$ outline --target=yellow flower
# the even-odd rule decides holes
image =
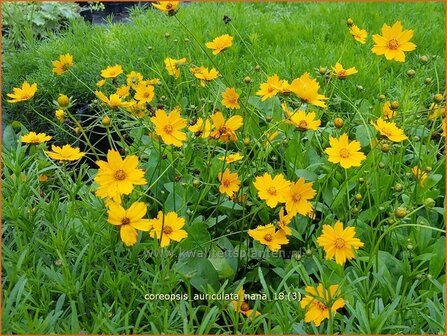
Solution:
[[[69,97],[64,94],[59,94],[59,97],[57,98],[57,102],[60,108],[65,108],[69,107],[70,101]]]
[[[56,60],[52,62],[54,68],[53,68],[52,72],[58,74],[56,75],[60,75],[67,71],[73,64],[73,59],[72,55],[71,55],[67,53],[67,54],[59,56],[59,60]]]
[[[243,159],[243,156],[238,153],[234,154],[230,154],[225,157],[219,157],[218,159],[222,161],[224,161],[224,159],[226,163],[232,163]]]
[[[123,73],[123,70],[121,65],[117,64],[113,66],[109,66],[101,71],[101,76],[104,78],[115,78],[119,75]]]
[[[143,102],[138,102],[134,100],[130,100],[131,104],[130,106],[126,108],[127,111],[139,118],[143,118],[146,114],[146,104]]]
[[[394,142],[400,142],[408,138],[405,135],[403,130],[398,128],[394,122],[386,122],[381,119],[383,118],[379,118],[375,124],[372,120],[370,122],[375,128],[382,136],[385,136],[390,140]]]
[[[229,169],[227,167],[224,172],[218,174],[218,179],[220,182],[219,192],[227,194],[230,197],[239,190],[240,183],[241,183],[238,179],[238,174],[236,173],[231,173]]]
[[[60,109],[59,109],[55,111],[55,116],[58,121],[63,122],[65,120],[66,114],[64,110]]]
[[[392,102],[388,101],[384,104],[382,112],[384,119],[391,119],[396,116],[397,112],[392,110],[391,107],[391,103]]]
[[[347,134],[342,134],[339,139],[332,137],[329,138],[329,142],[331,147],[325,148],[325,153],[329,155],[328,161],[336,164],[339,163],[342,167],[346,169],[352,167],[357,167],[361,165],[361,162],[367,157],[360,151],[361,147],[359,142],[355,140],[350,142]]]
[[[121,240],[123,241],[126,246],[132,246],[136,244],[138,235],[137,230],[144,231],[148,231],[152,228],[149,219],[143,219],[147,211],[146,205],[142,202],[134,202],[128,209],[124,209],[120,204],[113,202],[108,202],[108,222],[119,227]]]
[[[425,172],[417,166],[416,166],[412,168],[412,172],[414,176],[418,179],[419,182],[421,187],[423,187],[426,179],[427,179],[427,173]]]
[[[232,303],[233,309],[237,312],[244,314],[247,317],[251,319],[254,317],[256,317],[261,315],[261,313],[257,311],[250,309],[249,304],[245,302],[244,298],[245,294],[243,288],[241,287],[237,295],[238,300],[233,300]],[[254,316],[253,315],[254,312]]]
[[[153,86],[158,84],[160,83],[160,79],[158,78],[153,78],[155,79],[150,79],[141,81],[142,84],[147,85],[145,86],[151,85]]]
[[[355,227],[347,227],[343,230],[343,222],[337,221],[333,227],[329,225],[323,225],[322,234],[317,239],[317,243],[324,248],[326,254],[325,258],[329,260],[335,258],[336,263],[340,265],[344,265],[346,261],[355,258],[354,249],[357,250],[365,244],[357,238],[354,238],[356,233],[355,231]]]
[[[402,30],[402,25],[400,21],[398,21],[391,27],[386,24],[383,25],[382,30],[382,35],[377,34],[373,35],[373,39],[375,43],[374,47],[372,48],[372,52],[377,55],[385,55],[386,60],[394,60],[400,62],[405,62],[405,52],[411,51],[416,49],[416,44],[409,42],[413,35],[413,30]]]
[[[143,77],[141,73],[135,71],[131,71],[127,76],[126,82],[127,80],[127,85],[133,88],[135,88],[142,80],[143,82]]]
[[[40,144],[50,140],[52,137],[44,133],[40,133],[36,134],[35,132],[30,132],[27,134],[22,136],[21,141],[22,143],[35,144]]]
[[[204,119],[200,118],[198,118],[195,124],[191,126],[188,127],[189,131],[194,132],[197,137],[207,138],[210,136],[211,132],[211,123],[207,118],[204,122]]]
[[[106,84],[106,80],[104,79],[99,80],[96,84],[96,86],[101,87],[102,87]]]
[[[53,151],[46,151],[47,155],[51,158],[55,160],[64,161],[75,161],[79,159],[85,155],[85,153],[84,152],[80,152],[79,148],[74,148],[69,145],[64,145],[62,148],[54,145],[52,145],[51,150]]]
[[[355,67],[352,67],[348,69],[344,69],[342,65],[341,64],[337,62],[335,66],[336,67],[331,67],[335,76],[340,79],[344,79],[348,76],[352,75],[358,72]]]
[[[169,57],[164,60],[166,70],[170,76],[174,76],[176,79],[179,78],[180,74],[180,68],[179,66],[184,64],[187,62],[186,58],[177,59],[169,58]]]
[[[341,293],[338,285],[334,285],[330,286],[328,291],[321,283],[316,288],[311,286],[306,286],[305,290],[309,293],[300,302],[301,308],[306,310],[304,321],[307,323],[314,322],[315,326],[319,326],[323,320],[328,319],[330,316],[329,309],[333,315],[340,308],[344,307],[345,303],[343,299],[339,297]]]
[[[160,247],[164,247],[170,245],[171,241],[175,241],[179,242],[188,236],[187,232],[182,229],[185,223],[185,219],[179,216],[174,212],[168,212],[165,216],[162,211],[159,211],[157,217],[151,220],[151,225],[153,229],[149,232],[151,237],[156,238],[160,240]]]
[[[437,118],[445,115],[445,106],[438,106],[436,103],[432,103],[430,106],[428,115],[428,119],[434,121],[432,120],[436,120]]]
[[[126,85],[124,85],[122,86],[117,88],[116,92],[115,93],[122,98],[126,98],[130,93],[130,86]]]
[[[307,72],[300,77],[292,81],[289,88],[291,92],[298,96],[302,101],[307,103],[313,105],[324,108],[327,106],[323,101],[329,99],[323,95],[317,94],[320,87],[319,83],[315,80],[310,77],[309,73]]]
[[[441,128],[442,126],[442,132],[441,134],[445,139],[446,135],[446,120],[444,119],[442,120],[442,124]]]
[[[272,208],[276,207],[277,203],[285,203],[285,195],[290,187],[290,182],[286,180],[282,174],[276,175],[273,179],[269,173],[264,173],[264,175],[256,177],[255,181],[253,183],[258,192],[259,199],[265,200],[267,205]]]
[[[278,75],[274,74],[273,76],[268,77],[267,82],[265,83],[260,84],[260,89],[255,94],[261,96],[261,101],[264,101],[275,96],[280,90],[282,88],[283,84]]]
[[[289,216],[294,216],[298,213],[305,216],[309,214],[313,209],[311,203],[308,201],[316,195],[316,191],[312,188],[313,184],[312,182],[306,183],[305,182],[304,178],[300,178],[297,182],[291,184],[289,190],[285,194],[286,210]]]
[[[321,123],[321,120],[315,120],[316,115],[313,111],[308,114],[301,110],[297,110],[293,112],[289,110],[285,101],[282,105],[282,110],[286,113],[287,119],[287,123],[291,124],[298,128],[298,130],[302,131],[309,130],[317,130]]]
[[[107,161],[99,160],[96,162],[99,167],[97,175],[94,180],[99,186],[95,194],[101,198],[112,198],[114,201],[119,202],[121,195],[128,195],[133,191],[134,185],[144,185],[147,183],[144,177],[144,170],[137,168],[139,161],[137,156],[133,155],[129,155],[123,160],[118,152],[112,149],[108,151],[107,157]]]
[[[350,32],[354,39],[362,44],[365,44],[367,36],[368,36],[367,31],[363,29],[361,29],[357,26],[356,25],[352,25],[351,29],[350,27]]]
[[[103,102],[105,103],[110,107],[114,109],[121,107],[125,108],[131,106],[132,104],[131,102],[127,102],[120,99],[122,98],[117,94],[111,94],[109,98],[99,91],[95,91],[96,96]]]
[[[140,102],[149,103],[153,100],[154,96],[154,87],[151,85],[145,85],[140,83],[136,88],[135,90],[135,94],[134,98]]]
[[[193,68],[190,68],[191,73],[198,79],[200,80],[200,85],[205,88],[206,83],[217,78],[219,74],[219,72],[214,68],[213,67],[210,71],[208,68],[202,67],[197,67]]]
[[[267,246],[272,252],[276,252],[280,249],[282,245],[288,244],[289,242],[284,231],[280,230],[276,231],[274,226],[271,224],[269,224],[264,226],[260,225],[254,229],[248,230],[248,235],[254,239],[262,244]]]
[[[240,107],[239,103],[238,102],[239,95],[234,88],[226,88],[226,89],[222,94],[222,105],[230,109],[239,109]]]
[[[217,55],[218,54],[222,51],[232,46],[233,37],[227,34],[217,37],[211,42],[206,43],[206,47],[213,50],[213,55]]]
[[[164,13],[169,15],[171,16],[175,15],[178,10],[179,2],[180,1],[161,1],[157,4],[153,4],[153,8],[154,7],[158,9]]]
[[[37,92],[37,83],[33,83],[31,86],[26,80],[22,85],[22,87],[20,88],[13,88],[13,93],[8,93],[7,96],[12,99],[6,100],[10,103],[14,103],[21,102],[29,100],[34,97],[36,90]]]
[[[38,181],[42,183],[46,183],[49,179],[48,175],[44,174],[40,175],[38,175]]]
[[[236,137],[235,131],[239,129],[243,124],[243,120],[242,116],[237,115],[230,117],[226,122],[221,112],[215,112],[211,117],[213,124],[214,129],[211,133],[210,136],[215,139],[219,139],[226,143],[228,143],[230,140],[235,141],[237,140],[237,135]]]
[[[180,116],[180,108],[176,106],[171,112],[168,116],[165,111],[161,110],[157,110],[155,116],[151,118],[151,120],[155,126],[155,131],[163,140],[165,144],[169,145],[173,145],[177,147],[181,147],[183,143],[186,139],[186,135],[184,132],[180,131],[187,126],[187,121]]]
[[[289,225],[293,217],[290,214],[284,215],[284,208],[281,208],[279,214],[279,219],[278,224],[280,228],[286,235],[290,235],[292,234],[292,230],[290,229]]]

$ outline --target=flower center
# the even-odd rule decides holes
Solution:
[[[171,234],[173,231],[172,227],[167,225],[165,225],[163,229],[163,233],[167,235]]]
[[[121,181],[126,179],[126,175],[125,171],[124,171],[120,169],[121,170],[117,170],[114,174],[115,179]]]
[[[166,125],[164,128],[164,131],[169,134],[172,133],[173,129],[172,125],[168,125],[170,124]]]
[[[275,196],[277,192],[275,187],[270,187],[267,191],[269,194],[273,196],[274,194]]]
[[[220,134],[225,134],[227,132],[227,128],[224,126],[222,126],[219,130]]]
[[[338,77],[345,77],[346,75],[346,71],[345,70],[342,70],[338,73]]]
[[[349,150],[347,148],[344,148],[340,149],[340,150],[339,154],[341,158],[348,158],[350,155]]]
[[[249,310],[249,306],[246,302],[242,302],[244,303],[241,303],[240,308],[241,311],[245,311],[244,312]]]
[[[292,197],[293,201],[296,202],[300,201],[301,199],[301,195],[297,193],[295,193]]]
[[[267,242],[271,242],[273,238],[271,234],[266,234],[264,237],[264,238]]]
[[[34,138],[30,139],[30,143],[35,144],[39,144],[40,142],[39,138],[37,137],[32,137]]]
[[[391,39],[388,43],[388,48],[394,50],[398,49],[399,45],[399,42],[395,39]]]
[[[383,127],[382,130],[383,133],[388,136],[392,135],[392,131],[387,127]]]
[[[316,302],[314,303],[317,308],[321,311],[323,311],[327,310],[326,304],[325,306],[323,303],[322,303],[318,301],[314,301]]]
[[[342,238],[338,238],[334,241],[336,242],[334,243],[336,248],[339,249],[343,248],[345,246],[345,242]]]
[[[121,221],[122,225],[128,225],[130,223],[130,219],[126,217],[123,217]]]
[[[173,9],[172,8],[172,4],[170,3],[169,3],[166,5],[166,9],[169,10]]]
[[[302,129],[307,129],[308,125],[308,124],[305,120],[301,120],[298,124],[298,127]]]
[[[231,183],[230,180],[225,180],[224,179],[223,184],[225,187],[229,187]]]

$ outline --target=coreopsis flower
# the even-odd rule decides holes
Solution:
[[[59,97],[57,99],[57,103],[60,108],[64,109],[70,106],[70,100],[68,96],[64,94],[59,94]]]
[[[50,140],[53,137],[45,134],[46,133],[41,133],[29,132],[28,134],[24,135],[21,137],[21,141],[22,143],[33,144],[40,144]]]
[[[181,147],[183,143],[186,139],[186,134],[182,131],[187,125],[186,119],[182,118],[180,114],[180,108],[176,107],[167,115],[165,111],[161,110],[157,110],[154,117],[151,117],[151,121],[155,126],[155,130],[156,134],[160,136],[166,145],[173,145],[177,147]]]
[[[237,130],[243,125],[243,120],[242,116],[237,115],[230,117],[226,122],[221,112],[215,112],[211,117],[213,122],[213,126],[214,130],[211,132],[210,136],[215,139],[219,139],[226,143],[228,143],[230,140],[235,141],[237,140],[237,136],[235,132]]]
[[[126,85],[124,85],[119,87],[118,87],[115,93],[122,98],[125,98],[129,96],[130,92],[130,86]]]
[[[143,81],[143,77],[141,73],[135,71],[131,71],[127,76],[126,81],[128,86],[133,87],[131,88],[136,88],[138,84]]]
[[[66,72],[73,64],[73,59],[72,55],[68,54],[61,55],[60,54],[59,59],[52,62],[53,66],[52,72],[58,75],[60,75]]]
[[[325,153],[329,155],[328,161],[336,164],[340,164],[345,169],[352,167],[356,167],[360,166],[362,161],[366,159],[366,156],[360,151],[361,147],[359,142],[355,140],[350,142],[347,134],[342,134],[339,139],[332,137],[329,138],[330,147],[325,149]]]
[[[316,288],[312,286],[306,286],[305,290],[309,293],[309,295],[305,295],[300,302],[300,307],[306,311],[304,321],[307,323],[313,322],[318,327],[323,320],[329,319],[330,315],[329,311],[333,314],[339,309],[344,307],[345,303],[343,299],[340,297],[341,293],[338,285],[334,285],[330,286],[328,291],[321,283]]]
[[[382,35],[377,34],[373,35],[373,39],[375,43],[374,47],[371,49],[374,54],[379,55],[384,55],[387,60],[394,60],[400,62],[405,62],[405,52],[411,51],[416,49],[416,44],[409,42],[413,35],[413,30],[402,30],[402,25],[400,21],[398,21],[391,27],[386,24],[383,25],[382,30]]]
[[[208,119],[198,118],[195,124],[188,127],[188,131],[194,132],[197,137],[207,138],[210,136],[211,132],[212,125],[210,121]]]
[[[164,215],[162,211],[159,211],[157,217],[151,220],[150,221],[152,228],[149,235],[153,238],[156,238],[160,240],[160,247],[165,247],[170,245],[171,241],[179,242],[185,238],[187,238],[188,234],[183,228],[185,224],[185,219],[178,216],[176,212],[171,211]]]
[[[310,77],[309,73],[307,72],[298,78],[293,80],[289,87],[290,91],[299,97],[302,101],[312,105],[324,108],[326,107],[324,100],[327,100],[328,98],[318,93],[320,86],[318,82]]]
[[[446,136],[446,121],[444,118],[442,121],[442,127],[441,125],[442,131],[441,135],[445,138]]]
[[[362,29],[355,25],[352,25],[350,29],[350,32],[354,39],[362,44],[364,44],[366,43],[366,39],[368,35],[366,30]]]
[[[177,59],[169,58],[169,57],[164,60],[165,66],[166,69],[169,75],[175,77],[176,79],[179,78],[180,74],[180,65],[182,65],[186,63],[187,62],[186,58]]]
[[[135,94],[134,98],[140,102],[149,103],[153,100],[155,94],[154,93],[154,87],[151,85],[145,85],[141,83],[135,88]]]
[[[48,175],[44,174],[40,175],[38,175],[38,181],[42,183],[44,183],[48,182],[49,178]]]
[[[47,155],[52,159],[62,161],[74,161],[78,160],[86,154],[83,152],[81,152],[79,148],[74,148],[67,144],[61,147],[53,145],[52,144],[51,150],[53,151],[46,151]]]
[[[275,74],[274,75],[267,78],[267,82],[265,83],[261,83],[260,85],[260,89],[255,94],[261,96],[261,101],[264,101],[275,96],[276,96],[282,87],[283,83],[283,81],[279,79],[279,75]]]
[[[418,167],[419,166],[416,166],[412,168],[412,172],[415,177],[416,177],[419,182],[421,187],[423,187],[427,178],[428,177],[426,172]]]
[[[64,110],[60,109],[59,109],[55,111],[55,115],[56,119],[60,122],[63,122],[65,120],[66,114]]]
[[[379,118],[375,124],[372,120],[370,122],[374,127],[381,135],[386,137],[390,140],[394,142],[400,142],[406,139],[407,139],[407,137],[402,129],[398,128],[394,122],[387,122],[382,120],[382,118]]]
[[[442,116],[445,116],[445,106],[439,106],[438,104],[434,103],[432,103],[429,108],[428,117],[429,120],[433,121]]]
[[[227,163],[231,163],[239,161],[243,159],[243,156],[238,153],[234,153],[236,154],[230,154],[225,157],[225,156],[217,158],[220,159],[218,160],[225,161]]]
[[[239,103],[238,102],[239,95],[234,88],[226,88],[226,89],[222,94],[222,105],[230,109],[239,109],[240,107]]]
[[[157,3],[159,4],[153,4],[153,7],[158,9],[164,13],[169,15],[172,16],[176,14],[178,10],[178,7],[180,2],[178,1],[161,1]]]
[[[122,108],[126,108],[132,105],[132,103],[130,102],[123,101],[119,95],[115,93],[116,94],[112,94],[108,97],[103,93],[99,91],[95,91],[96,96],[103,102],[113,109],[116,109],[122,107]]]
[[[344,79],[348,76],[352,75],[358,72],[355,67],[352,67],[348,69],[344,69],[342,65],[341,64],[337,62],[335,66],[336,67],[331,67],[334,75],[338,78],[340,79]]]
[[[245,297],[245,293],[242,287],[241,287],[237,295],[237,300],[233,300],[231,304],[232,304],[233,309],[237,312],[244,314],[247,317],[251,319],[254,317],[260,316],[261,314],[260,312],[250,309],[249,304],[245,302],[244,295]]]
[[[191,73],[198,79],[200,80],[200,86],[205,87],[208,82],[214,80],[218,77],[219,73],[214,67],[210,71],[208,68],[202,67],[196,67],[194,68],[190,68]]]
[[[124,72],[121,65],[117,64],[113,66],[109,66],[105,69],[101,70],[101,76],[104,78],[115,78]]]
[[[284,231],[280,230],[276,231],[274,226],[271,224],[269,224],[264,226],[260,225],[254,229],[248,230],[248,235],[254,239],[262,244],[267,246],[272,252],[276,252],[280,249],[282,245],[288,244],[289,242]]]
[[[316,191],[313,188],[313,182],[305,183],[304,178],[300,178],[297,182],[291,184],[289,188],[285,194],[285,198],[286,210],[289,216],[294,216],[298,213],[305,216],[309,214],[313,209],[311,204],[309,201],[316,195]]]
[[[99,80],[96,84],[96,86],[101,87],[102,87],[106,84],[106,80],[104,79]]]
[[[280,230],[283,230],[286,235],[291,235],[292,233],[292,231],[288,224],[290,224],[293,217],[289,214],[286,215],[284,214],[285,210],[284,208],[281,208],[279,214],[279,218],[278,223]]]
[[[124,209],[119,203],[113,202],[108,202],[108,221],[110,224],[115,225],[119,228],[121,240],[123,241],[126,246],[132,246],[136,244],[138,235],[137,230],[142,231],[149,231],[151,228],[151,224],[149,219],[143,219],[147,211],[146,205],[142,202],[134,202],[128,209]]]
[[[220,183],[219,191],[226,194],[230,197],[231,197],[239,190],[241,181],[238,178],[238,174],[236,173],[231,173],[229,169],[227,167],[224,172],[218,174],[218,179]]]
[[[316,114],[313,112],[308,113],[308,114],[301,110],[291,111],[288,107],[285,101],[282,105],[282,108],[285,113],[287,117],[287,123],[294,125],[297,129],[301,131],[310,130],[317,130],[321,123],[321,121],[316,119]]]
[[[30,85],[27,81],[23,81],[25,82],[22,84],[21,88],[13,88],[13,93],[8,93],[7,96],[12,99],[7,100],[7,102],[12,103],[16,103],[26,101],[32,99],[35,94],[37,90],[37,83],[34,83]]]
[[[382,110],[383,118],[386,119],[391,119],[395,117],[397,113],[396,111],[391,109],[391,103],[390,101],[386,101],[384,105]]]
[[[365,244],[355,237],[355,227],[347,227],[343,230],[343,222],[337,221],[333,227],[329,225],[323,225],[322,234],[317,239],[317,243],[324,248],[326,254],[325,258],[329,260],[335,258],[336,263],[340,265],[344,265],[346,261],[355,258],[354,249],[357,250]]]
[[[131,100],[131,105],[125,109],[127,110],[127,111],[138,118],[143,118],[146,114],[146,104],[143,102],[139,101]]]
[[[265,173],[261,176],[258,176],[253,183],[258,192],[258,195],[260,199],[264,200],[269,207],[274,208],[279,203],[285,203],[285,195],[290,187],[290,182],[286,180],[282,174],[276,175],[273,179],[269,173]]]
[[[233,37],[227,34],[225,34],[218,37],[217,37],[211,42],[206,43],[206,47],[213,50],[213,55],[217,55],[218,54],[224,50],[232,46]]]
[[[153,78],[155,79],[150,79],[141,81],[141,83],[147,86],[149,85],[154,86],[160,83],[160,79],[158,78]]]
[[[120,155],[117,151],[110,149],[107,154],[107,161],[99,160],[96,162],[99,167],[97,175],[94,180],[99,186],[96,191],[96,195],[101,198],[110,198],[116,202],[120,202],[121,195],[128,195],[133,191],[134,185],[145,185],[147,182],[144,176],[144,170],[137,168],[139,163],[138,157],[134,155],[130,155],[122,159]]]

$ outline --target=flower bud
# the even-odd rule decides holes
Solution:
[[[424,206],[428,208],[433,208],[436,204],[435,200],[432,198],[426,198],[424,201]]]
[[[319,68],[319,72],[321,75],[325,75],[327,71],[327,68],[325,67],[321,67]]]
[[[59,97],[57,98],[57,102],[59,106],[59,107],[63,108],[68,107],[70,102],[69,101],[69,97],[63,94],[59,94]]]
[[[443,98],[442,94],[437,93],[439,94],[434,95],[433,100],[434,103],[438,104],[442,102]]]
[[[383,102],[384,100],[385,102],[386,96],[382,94],[378,96],[379,101]]]
[[[356,195],[355,193],[354,199],[358,202],[362,201],[363,200],[363,196],[359,193],[357,193]]]
[[[428,77],[426,79],[425,77],[424,84],[427,85],[431,84],[432,80],[432,78]]]
[[[399,207],[395,209],[395,213],[394,213],[397,218],[403,218],[407,215],[407,211],[406,209],[402,207]]]
[[[350,18],[349,17],[346,21],[347,26],[350,27],[354,24],[353,20]]]
[[[243,144],[248,147],[249,145],[250,147],[251,141],[248,137],[243,139]]]
[[[252,79],[248,76],[245,76],[243,82],[244,80],[244,83],[248,84],[252,83]]]
[[[104,116],[102,119],[102,125],[106,127],[109,126],[110,126],[111,122],[111,118],[108,116]]]
[[[392,101],[390,105],[391,110],[395,111],[396,110],[398,109],[400,105],[398,101]]]
[[[334,122],[335,127],[339,129],[343,127],[344,126],[344,122],[342,118],[336,118],[335,117]]]
[[[165,38],[170,38],[171,36],[169,32],[166,32],[164,35]]]
[[[402,184],[398,183],[396,183],[393,188],[396,192],[400,192],[404,189],[403,188]]]
[[[384,153],[388,153],[390,149],[390,145],[387,143],[382,143],[381,147],[381,151]]]
[[[65,112],[61,109],[57,109],[59,110],[56,110],[55,115],[56,119],[61,122],[63,122],[64,121],[66,116]]]
[[[419,57],[419,61],[423,64],[426,64],[429,60],[428,56],[424,55],[423,55]]]
[[[416,71],[412,69],[408,70],[406,74],[407,74],[407,76],[411,78],[415,76],[416,75]]]
[[[254,69],[257,73],[258,72],[261,70],[261,67],[258,65],[256,65]]]

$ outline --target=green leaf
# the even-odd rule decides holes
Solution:
[[[444,269],[445,265],[445,252],[446,254],[445,247],[445,237],[440,237],[433,246],[433,251],[436,255],[432,258],[430,259],[429,268],[429,274],[431,274],[433,278],[437,278]]]

